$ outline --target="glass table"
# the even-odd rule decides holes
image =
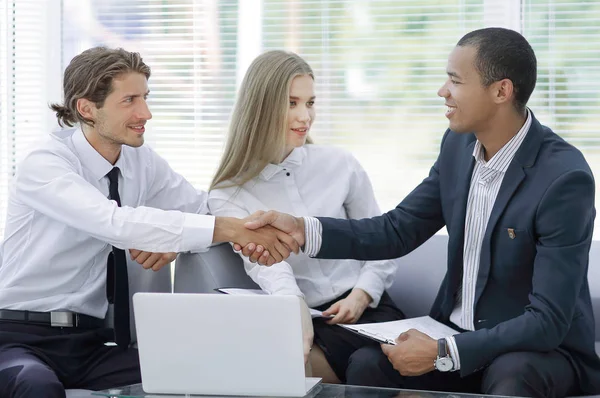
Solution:
[[[452,393],[428,391],[423,391],[383,388],[365,387],[343,385],[319,384],[304,398],[460,398],[493,397],[489,395],[483,395],[460,393]],[[93,392],[92,395],[113,398],[170,398],[193,397],[210,397],[205,395],[191,395],[147,394],[143,391],[141,383],[129,386],[101,391]]]

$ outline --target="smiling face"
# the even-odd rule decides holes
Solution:
[[[288,129],[286,135],[286,150],[285,157],[295,148],[303,146],[306,142],[307,137],[315,117],[315,113],[314,102],[315,98],[314,87],[314,79],[309,75],[302,75],[294,78],[291,84],[289,94],[289,108],[287,114],[287,121]]]
[[[93,107],[94,133],[98,138],[106,143],[117,145],[125,145],[133,147],[140,147],[144,142],[145,123],[153,117],[148,108],[146,101],[149,92],[146,76],[139,73],[132,72],[116,77],[112,83],[112,91],[106,98],[101,108]]]
[[[447,66],[448,79],[438,91],[438,95],[444,98],[447,107],[446,116],[449,120],[450,129],[458,133],[478,132],[487,130],[497,108],[494,100],[493,85],[486,87],[482,84],[481,78],[475,66],[476,50],[475,46],[456,46],[449,56]]]

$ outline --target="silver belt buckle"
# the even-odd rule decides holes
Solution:
[[[65,311],[54,311],[50,313],[51,317],[51,326],[56,327],[74,327],[73,318],[73,313]]]

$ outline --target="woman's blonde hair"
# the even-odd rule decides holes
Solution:
[[[289,107],[289,93],[292,81],[296,76],[309,75],[314,79],[313,71],[307,63],[295,53],[278,50],[264,52],[251,63],[241,85],[231,119],[226,147],[219,166],[209,189],[224,187],[223,183],[229,180],[232,186],[241,185],[257,176],[270,163],[279,163],[285,151],[287,125],[287,115]],[[307,142],[312,143],[311,138],[307,136]]]

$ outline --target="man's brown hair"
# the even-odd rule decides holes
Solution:
[[[64,72],[63,87],[64,101],[63,105],[51,103],[50,108],[55,112],[60,126],[72,126],[77,123],[93,126],[93,121],[82,116],[77,110],[77,100],[84,98],[94,103],[99,109],[103,106],[106,99],[113,89],[112,83],[114,79],[126,73],[135,72],[145,75],[148,80],[151,74],[150,68],[144,63],[139,53],[127,51],[121,48],[115,49],[104,47],[93,47],[74,57]]]

